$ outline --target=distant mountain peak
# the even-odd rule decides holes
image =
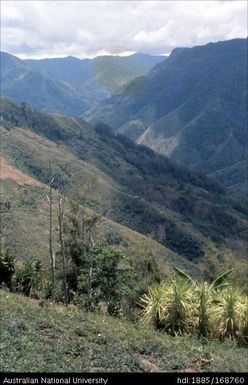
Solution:
[[[244,191],[246,187],[245,169],[242,165],[245,160],[246,144],[247,94],[246,86],[247,72],[247,39],[233,39],[228,41],[207,44],[190,48],[175,48],[169,57],[156,66],[146,75],[130,83],[117,95],[106,101],[99,109],[94,111],[89,119],[92,122],[102,121],[109,125],[116,132],[120,132],[160,153],[193,169],[208,173],[220,180],[234,191]],[[237,177],[233,177],[233,170],[228,170],[236,164]],[[221,178],[218,170],[226,169],[226,174],[221,173]]]

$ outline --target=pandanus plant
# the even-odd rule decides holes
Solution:
[[[141,305],[143,309],[143,320],[147,323],[152,323],[157,328],[164,328],[164,314],[166,293],[167,289],[165,283],[164,285],[156,285],[148,289],[148,294],[144,294],[141,298]]]
[[[245,324],[247,324],[247,319],[245,318],[247,314],[247,301],[238,289],[233,287],[229,287],[228,289],[222,292],[219,296],[218,301],[211,309],[211,316],[212,328],[215,336],[222,340],[226,338],[231,339],[245,339]]]
[[[211,311],[214,303],[218,302],[218,294],[222,292],[229,284],[227,281],[230,276],[233,272],[233,269],[228,270],[219,276],[210,284],[206,282],[202,282],[198,283],[183,271],[177,268],[174,268],[174,271],[183,279],[187,282],[191,282],[191,284],[194,289],[194,301],[193,301],[196,305],[195,320],[196,328],[198,336],[208,337],[211,335],[212,329],[210,325],[210,321]]]
[[[230,286],[228,279],[232,273],[233,269],[228,270],[215,279],[211,284],[204,282],[198,283],[183,271],[174,267],[174,274],[170,280],[164,283],[155,286],[149,289],[148,294],[142,295],[141,302],[143,309],[143,317],[146,322],[152,322],[156,328],[162,328],[167,332],[173,335],[190,333],[191,334],[195,333],[199,336],[210,338],[218,336],[222,340],[226,338],[234,338],[247,344],[248,336],[248,305],[247,298],[241,295],[240,291]]]
[[[141,297],[141,304],[143,308],[143,319],[149,323],[153,323],[156,328],[162,328],[172,335],[185,333],[189,332],[193,322],[193,316],[192,288],[190,283],[179,277],[174,276],[167,282],[149,288],[148,293]]]

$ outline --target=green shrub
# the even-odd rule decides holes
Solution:
[[[41,292],[43,289],[43,264],[38,260],[33,262],[31,261],[25,261],[21,266],[17,267],[16,272],[14,278],[14,287],[17,292],[21,292],[25,295],[30,296],[32,295],[39,298]]]
[[[0,284],[5,283],[10,290],[12,290],[13,283],[12,285],[13,276],[15,271],[15,257],[7,250],[5,250],[0,252]]]
[[[147,323],[152,323],[156,328],[160,328],[172,335],[194,334],[204,338],[217,338],[222,341],[226,339],[236,340],[241,344],[247,344],[248,340],[248,298],[242,294],[240,290],[227,283],[228,279],[232,273],[231,269],[222,274],[210,284],[206,282],[196,283],[186,273],[176,268],[174,274],[168,281],[149,288],[148,293],[141,296],[142,314],[143,320]]]

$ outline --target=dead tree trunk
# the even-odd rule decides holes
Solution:
[[[59,214],[58,214],[59,232],[60,250],[62,266],[63,284],[64,298],[64,302],[67,307],[68,303],[67,283],[67,280],[66,275],[67,277],[65,254],[64,235],[64,208],[65,196],[61,197],[63,198],[59,198]]]
[[[49,190],[49,194],[48,198],[49,206],[49,249],[51,268],[51,282],[52,286],[51,290],[52,294],[52,301],[55,301],[55,255],[53,252],[53,240],[52,236],[53,226],[53,213],[52,206],[53,202],[52,189],[52,185],[54,178],[52,178],[51,164],[50,166],[50,171]]]
[[[92,310],[92,284],[93,266],[93,255],[94,245],[90,229],[89,231],[88,248],[88,264],[89,268],[88,275],[88,291],[87,306],[87,310]]]

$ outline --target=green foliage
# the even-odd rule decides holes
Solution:
[[[179,269],[175,269],[176,277],[155,287],[149,289],[149,292],[141,297],[141,302],[143,309],[142,316],[147,323],[152,322],[156,328],[161,328],[171,335],[188,333],[209,338],[216,337],[222,340],[226,338],[237,340],[240,343],[247,343],[247,297],[242,294],[237,288],[227,285],[227,281],[231,274],[232,270],[227,271],[219,276],[211,285],[206,282],[196,283],[189,276]]]
[[[116,131],[126,135],[134,140],[195,170],[204,171],[234,191],[246,192],[246,164],[245,159],[246,149],[245,136],[247,101],[247,91],[245,85],[247,76],[246,55],[246,39],[234,39],[229,41],[219,42],[198,47],[175,49],[167,59],[144,77],[136,79],[130,83],[115,96],[106,100],[97,111],[93,111],[92,120],[105,122]],[[211,209],[205,213],[222,233],[229,228],[233,228],[233,217]],[[197,203],[189,197],[175,197],[175,204],[184,214],[188,214]],[[234,137],[234,142],[229,138]]]
[[[134,283],[130,268],[126,267],[123,256],[119,251],[109,247],[96,247],[93,252],[92,285],[92,300],[91,307],[96,310],[101,305],[106,304],[107,312],[112,315],[121,313],[121,308],[122,304],[128,296],[132,294],[131,290]],[[78,277],[78,292],[85,306],[87,302],[88,278],[88,269],[86,264],[84,268],[81,268]]]
[[[213,290],[218,290],[218,291],[223,289],[227,284],[226,282],[229,278],[233,272],[233,269],[230,269],[222,274],[213,281],[211,285],[211,288],[213,288]]]
[[[213,299],[212,292],[212,288],[205,282],[201,282],[197,287],[195,294],[196,298],[197,306],[197,310],[196,314],[198,326],[197,324],[197,331],[198,335],[203,337],[207,337],[210,335],[209,314],[209,306],[211,305],[212,297]]]
[[[79,205],[77,202],[70,200],[70,204],[69,211],[66,217],[65,228],[65,241],[66,253],[71,259],[76,268],[80,268],[84,266],[86,262],[89,245],[89,232],[94,230],[96,224],[99,219],[99,216],[91,213],[84,207]]]
[[[214,281],[216,276],[221,275],[222,270],[230,271],[229,280],[232,284],[238,287],[248,294],[248,286],[247,288],[248,274],[246,257],[245,255],[238,259],[233,252],[225,247],[218,250],[210,241],[205,249],[205,253],[204,257],[200,260],[201,274],[203,279],[212,282]]]
[[[214,336],[215,336],[222,340],[226,338],[231,339],[243,339],[244,342],[247,341],[247,335],[243,334],[244,330],[244,322],[247,322],[246,318],[247,312],[247,297],[242,296],[241,291],[234,287],[230,287],[225,290],[223,290],[214,303],[211,309],[211,320],[213,332]]]
[[[164,329],[168,333],[174,335],[187,333],[191,332],[193,319],[192,315],[193,309],[193,305],[191,289],[189,283],[182,279],[177,280],[173,279],[169,281],[151,288],[147,294],[142,295],[141,300],[142,306],[144,307],[143,316],[146,322],[150,322],[152,321],[156,328]]]
[[[1,346],[1,371],[6,372],[125,372],[149,372],[153,371],[170,372],[181,370],[186,371],[232,372],[247,372],[247,350],[228,342],[220,343],[214,340],[204,345],[202,339],[187,336],[173,337],[136,323],[132,323],[125,320],[98,313],[86,312],[79,308],[71,305],[67,307],[50,303],[46,301],[31,300],[26,296],[9,293],[1,291],[1,320],[0,324]]]
[[[232,248],[230,240],[235,237],[243,241],[245,237],[245,224],[244,217],[246,209],[235,197],[235,202],[215,183],[202,175],[188,171],[172,163],[166,158],[123,137],[99,133],[81,119],[75,119],[39,113],[27,107],[25,109],[28,121],[24,121],[21,108],[9,99],[3,98],[2,104],[3,130],[9,129],[9,135],[2,135],[3,141],[2,150],[4,155],[10,159],[25,172],[45,183],[49,181],[49,159],[53,163],[56,180],[53,185],[57,188],[64,183],[67,188],[77,190],[77,202],[84,203],[84,185],[88,178],[97,177],[97,181],[88,195],[87,206],[99,213],[106,213],[108,218],[146,236],[151,236],[157,241],[178,255],[193,262],[203,256],[208,238],[215,239],[217,251],[228,240],[228,247]],[[41,203],[28,207],[32,199],[24,199],[23,206],[37,211]],[[182,198],[189,202],[186,212],[178,202]],[[219,217],[223,216],[227,220],[220,222],[215,219],[214,213]],[[13,209],[11,213],[4,213],[4,217],[11,215],[16,217],[16,213]],[[19,127],[14,126],[13,117],[19,121]],[[230,222],[225,216],[233,218]]]
[[[34,296],[39,298],[43,289],[44,278],[43,271],[43,264],[38,260],[36,261],[25,261],[21,266],[17,266],[14,279],[14,287],[15,291],[20,292],[27,296]]]
[[[173,268],[173,269],[176,274],[181,278],[190,284],[194,284],[195,283],[191,277],[186,273],[182,270],[176,267]]]
[[[1,250],[0,253],[0,284],[5,283],[11,291],[12,287],[12,281],[13,275],[15,272],[15,257],[7,250]]]

